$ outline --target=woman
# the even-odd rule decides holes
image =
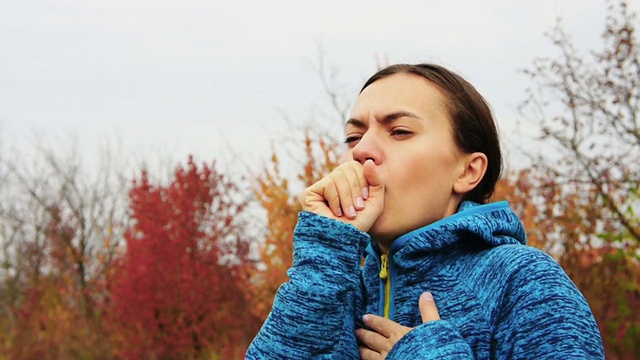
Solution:
[[[602,340],[586,300],[553,259],[542,252],[526,246],[523,226],[506,202],[486,204],[501,173],[502,162],[497,130],[488,105],[469,82],[444,68],[433,64],[400,65],[385,68],[366,81],[346,125],[347,161],[317,183],[309,187],[300,198],[302,209],[294,236],[294,263],[289,272],[290,281],[282,285],[276,296],[272,311],[247,352],[247,358],[360,358],[367,359],[444,358],[506,359],[511,358],[603,358]],[[363,255],[367,258],[362,269],[359,265]]]

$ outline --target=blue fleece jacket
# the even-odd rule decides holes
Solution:
[[[300,213],[294,236],[294,262],[288,273],[290,280],[279,288],[271,312],[247,352],[246,359],[359,359],[359,353],[354,330],[362,326],[361,317],[366,313],[379,314],[413,329],[396,344],[386,358],[393,359],[604,359],[602,341],[591,311],[584,298],[556,262],[546,254],[525,245],[525,232],[520,221],[505,202],[482,205],[464,201],[456,214],[402,236],[394,241],[388,254],[381,256],[376,244],[369,242],[369,236],[350,225],[306,212]],[[418,306],[419,296],[425,291],[432,292],[442,320],[422,324]],[[385,258],[387,276],[381,276],[381,258]],[[366,256],[364,267],[360,267],[362,255]]]

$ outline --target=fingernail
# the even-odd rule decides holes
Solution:
[[[435,302],[433,296],[430,292],[424,292],[421,296],[422,299],[426,301]]]
[[[363,322],[365,322],[366,323],[369,319],[370,318],[368,314],[365,314],[362,318]]]
[[[369,192],[368,187],[366,187],[362,189],[362,195],[363,199],[367,199],[369,196]]]
[[[350,216],[355,217],[356,215],[356,211],[354,207],[355,206],[351,206],[348,208],[348,212]]]
[[[342,216],[343,214],[341,207],[340,206],[337,210],[337,214],[338,216]]]
[[[363,199],[361,197],[357,197],[356,200],[356,205],[361,209],[365,207],[365,205]]]

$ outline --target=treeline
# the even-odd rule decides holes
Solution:
[[[40,147],[32,155],[0,153],[0,359],[240,359],[267,314],[278,286],[287,279],[286,272],[292,261],[292,233],[299,209],[293,189],[313,183],[338,163],[341,149],[337,141],[310,127],[302,133],[293,158],[273,155],[259,174],[249,176],[221,171],[215,162],[199,162],[191,158],[172,166],[167,178],[155,178],[142,166],[126,177],[118,158],[108,151],[97,169],[87,170],[80,153],[62,154],[53,147]],[[640,357],[640,250],[640,77],[640,53],[636,37],[637,17],[628,10],[625,1],[611,2],[603,35],[603,48],[585,55],[576,50],[560,26],[548,35],[560,51],[559,57],[538,58],[526,72],[532,82],[530,97],[521,104],[522,116],[540,131],[540,137],[530,139],[546,151],[524,154],[530,166],[506,173],[493,198],[509,200],[528,230],[529,245],[541,248],[554,256],[588,299],[604,339],[608,359],[636,359]],[[298,168],[297,176],[287,176],[282,169]],[[256,216],[256,208],[267,217]]]
[[[3,158],[2,201],[0,208],[0,239],[2,243],[0,323],[0,358],[15,359],[111,359],[240,357],[246,345],[260,325],[262,319],[251,312],[245,289],[251,286],[249,277],[256,262],[249,259],[249,246],[254,239],[247,236],[250,217],[246,215],[247,197],[236,184],[215,169],[214,164],[197,164],[191,159],[177,166],[169,180],[164,182],[150,180],[143,168],[133,180],[125,180],[109,165],[102,164],[92,178],[83,170],[81,156],[64,157],[50,149],[40,148],[36,165]]]

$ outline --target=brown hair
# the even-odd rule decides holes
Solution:
[[[362,88],[361,92],[373,82],[396,73],[406,73],[421,76],[440,88],[449,101],[446,105],[452,120],[453,137],[456,144],[461,150],[467,153],[480,152],[485,154],[488,159],[487,171],[479,184],[471,191],[464,195],[464,200],[469,200],[484,204],[494,192],[495,185],[501,175],[502,169],[502,159],[498,131],[491,111],[486,101],[471,84],[461,76],[441,66],[433,64],[396,64],[382,69],[369,78]]]

